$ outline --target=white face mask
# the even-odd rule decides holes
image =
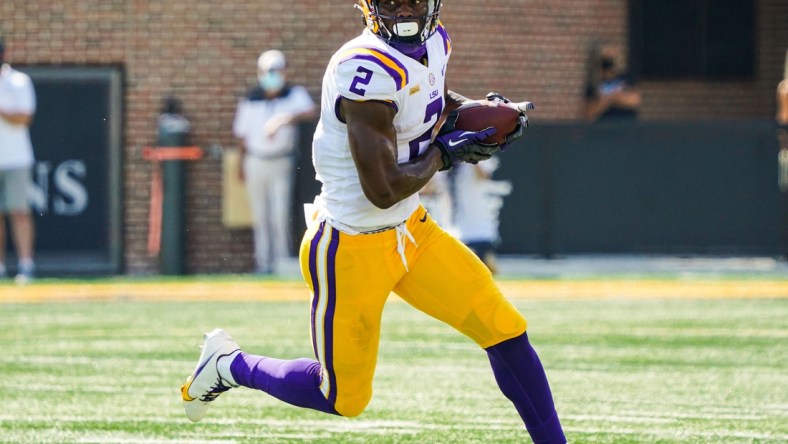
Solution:
[[[278,71],[273,70],[262,74],[258,75],[258,80],[261,87],[266,91],[271,91],[275,92],[281,90],[285,83],[285,80],[282,74]]]

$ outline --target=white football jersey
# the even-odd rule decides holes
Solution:
[[[454,227],[458,238],[465,243],[478,242],[494,242],[499,240],[499,218],[501,209],[503,205],[503,197],[511,193],[512,186],[510,182],[494,180],[490,178],[499,165],[499,160],[496,156],[475,165],[465,163],[459,163],[453,166],[450,172],[454,181],[454,202],[455,206]]]
[[[396,114],[393,122],[397,135],[398,160],[401,164],[421,154],[430,144],[433,129],[445,106],[444,90],[446,68],[451,52],[451,42],[443,26],[439,24],[437,32],[427,40],[428,67],[421,63],[399,52],[367,29],[358,37],[348,42],[332,56],[323,79],[321,115],[313,140],[313,161],[317,178],[322,184],[321,195],[315,200],[320,216],[358,230],[394,225],[404,221],[419,207],[418,194],[414,194],[387,209],[381,209],[373,205],[364,195],[350,150],[346,124],[338,117],[338,106],[341,98],[356,101],[382,101],[395,108]]]

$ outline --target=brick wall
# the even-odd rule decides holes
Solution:
[[[319,98],[320,82],[326,62],[335,49],[361,30],[360,17],[351,0],[330,2],[314,0],[295,2],[239,0],[210,1],[198,0],[68,0],[58,3],[39,0],[3,0],[0,4],[0,31],[7,41],[7,58],[17,64],[120,65],[125,73],[124,160],[125,187],[125,260],[128,273],[154,273],[157,263],[146,255],[150,165],[141,159],[139,148],[151,144],[155,136],[155,121],[162,96],[172,93],[181,99],[194,128],[193,141],[200,146],[235,146],[230,131],[236,100],[254,80],[256,58],[263,49],[278,47],[289,55],[291,80],[306,85],[315,99]],[[445,0],[442,18],[453,38],[455,52],[448,80],[453,89],[474,98],[494,89],[514,98],[527,98],[538,104],[531,120],[575,120],[580,118],[588,45],[599,39],[626,45],[627,26],[626,0],[523,0],[508,2]],[[758,5],[757,76],[749,82],[643,82],[644,119],[742,118],[771,118],[775,111],[774,90],[782,74],[788,31],[788,3],[783,0],[761,0]],[[226,230],[221,224],[221,164],[217,155],[187,166],[188,271],[194,273],[251,270],[251,235],[248,230]]]

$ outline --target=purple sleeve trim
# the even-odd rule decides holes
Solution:
[[[341,117],[340,108],[341,101],[342,99],[354,101],[354,100],[338,95],[335,100],[334,110],[336,118],[343,123],[347,122]],[[392,107],[395,111],[395,113],[398,112],[398,107],[395,102],[380,100],[365,100],[365,102],[376,102],[384,104]]]

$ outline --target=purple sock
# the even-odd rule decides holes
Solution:
[[[535,351],[530,344],[526,334],[520,336],[495,345],[486,349],[497,382],[501,390],[507,398],[511,400],[524,422],[527,430],[535,444],[565,444],[566,440],[554,405],[550,388],[542,365]]]
[[[310,359],[282,360],[267,357],[250,355],[242,352],[233,360],[230,369],[233,377],[239,385],[263,391],[289,404],[333,414],[338,414],[331,403],[325,398],[319,388],[322,369],[318,362]]]

